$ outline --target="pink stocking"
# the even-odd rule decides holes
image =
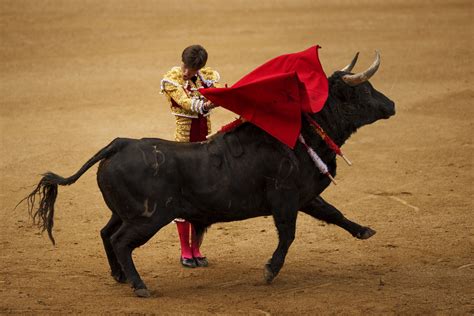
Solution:
[[[182,222],[176,221],[177,228],[180,240],[181,250],[181,257],[190,259],[193,258],[193,253],[190,246],[189,241],[190,227],[190,223],[186,221]]]
[[[191,239],[191,247],[192,253],[194,257],[199,258],[204,257],[200,252],[200,246],[202,242],[202,238],[198,240],[198,236],[196,234],[194,227],[191,225],[192,232]]]

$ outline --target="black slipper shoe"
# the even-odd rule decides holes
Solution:
[[[198,267],[207,267],[208,265],[208,261],[206,257],[194,257],[194,259]]]
[[[195,259],[191,258],[185,258],[181,257],[180,260],[182,266],[188,268],[193,268],[197,267],[197,263],[196,263]]]

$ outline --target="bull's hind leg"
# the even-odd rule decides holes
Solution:
[[[134,249],[144,244],[164,226],[171,222],[172,218],[165,218],[164,216],[160,218],[143,218],[135,220],[133,223],[129,222],[124,222],[111,239],[111,242],[116,254],[118,260],[126,277],[128,283],[130,283],[136,295],[140,297],[149,297],[150,293],[141,278],[136,269],[131,255]]]
[[[122,223],[122,221],[118,215],[112,214],[111,218],[104,228],[100,232],[103,242],[107,257],[111,270],[111,274],[116,281],[122,283],[126,283],[126,278],[124,273],[118,261],[110,240],[111,236],[118,230]]]
[[[300,210],[310,215],[315,218],[326,222],[332,224],[336,225],[346,230],[353,236],[359,239],[367,239],[373,236],[377,232],[369,227],[362,226],[357,223],[353,222],[348,219],[338,210],[319,196],[314,199],[307,205]]]

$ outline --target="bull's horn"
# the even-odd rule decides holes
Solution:
[[[374,62],[366,71],[352,75],[343,75],[342,80],[346,83],[351,86],[355,86],[360,84],[370,79],[375,73],[378,69],[380,64],[380,55],[378,51],[376,51],[375,61]]]
[[[346,66],[342,69],[339,71],[347,72],[351,72],[357,61],[359,54],[359,52],[357,52],[355,56],[351,62],[351,63]]]

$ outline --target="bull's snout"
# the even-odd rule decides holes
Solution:
[[[390,101],[387,101],[384,107],[383,106],[385,117],[383,118],[387,119],[394,115],[395,115],[396,111],[395,110],[395,104],[393,101],[389,100]]]

